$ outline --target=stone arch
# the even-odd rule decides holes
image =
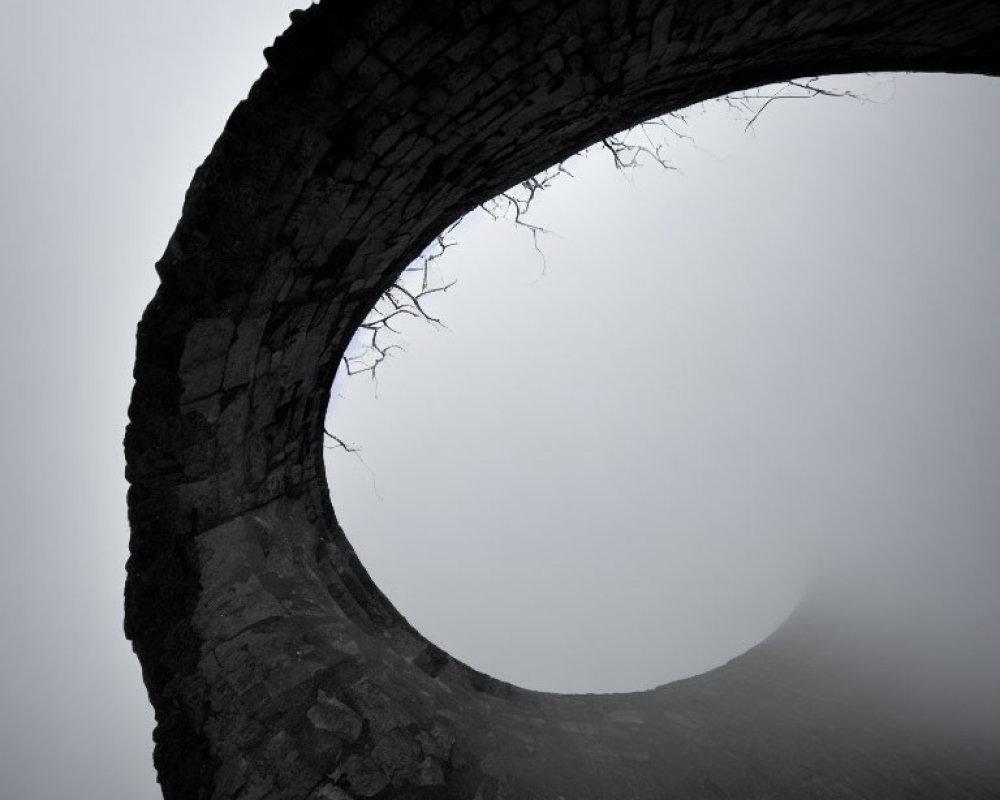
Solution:
[[[181,219],[157,267],[162,283],[138,327],[135,378],[126,447],[131,537],[125,621],[157,714],[155,759],[166,798],[546,798],[802,796],[854,797],[859,785],[881,792],[922,757],[910,751],[873,752],[863,736],[852,742],[823,739],[823,706],[795,699],[816,694],[796,670],[795,633],[784,632],[724,669],[648,692],[600,696],[551,695],[518,689],[462,665],[419,635],[370,580],[335,519],[322,464],[322,425],[332,379],[351,336],[381,293],[439,231],[481,202],[624,126],[722,94],[804,75],[891,70],[1000,73],[1000,7],[992,0],[771,2],[574,0],[323,2],[292,15],[292,25],[267,52],[268,68],[236,111],[188,191]],[[907,796],[948,797],[951,790],[936,784]],[[820,736],[824,757],[802,744]]]

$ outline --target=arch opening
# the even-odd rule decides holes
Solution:
[[[973,70],[995,75],[998,19],[990,3],[958,3],[946,20],[880,3],[790,15],[770,7],[754,17],[760,37],[740,15],[676,4],[623,16],[597,2],[560,15],[557,4],[537,3],[513,19],[500,7],[465,11],[459,20],[435,3],[412,15],[388,4],[356,9],[325,2],[293,16],[293,27],[268,54],[270,68],[232,118],[187,198],[184,216],[158,268],[163,282],[140,327],[130,430],[126,442],[133,536],[127,593],[127,624],[160,718],[158,764],[167,796],[442,796],[617,796],[625,785],[635,797],[746,791],[747,784],[772,778],[747,775],[746,725],[767,730],[784,758],[779,781],[790,797],[813,775],[803,736],[823,714],[789,712],[786,694],[803,691],[795,647],[757,649],[732,670],[661,691],[587,698],[528,693],[457,663],[411,628],[371,581],[336,521],[323,478],[321,424],[330,384],[348,337],[398,272],[436,232],[490,194],[633,120],[731,90],[789,76],[859,69]],[[830,763],[855,763],[861,780],[878,782],[921,760],[917,750],[854,762],[855,733],[823,740]],[[601,55],[614,30],[625,31],[620,58]],[[746,757],[724,767],[711,755],[734,747]],[[524,56],[550,47],[562,67]],[[810,697],[822,708],[846,708],[828,695]],[[546,31],[568,33],[544,45]]]
[[[559,234],[543,243],[548,261],[543,277],[527,236],[474,220],[442,269],[461,282],[431,310],[448,321],[449,331],[408,328],[408,351],[380,372],[378,400],[367,381],[340,383],[327,424],[361,446],[364,463],[336,448],[327,452],[335,507],[374,580],[418,630],[461,660],[520,687],[557,692],[610,692],[649,688],[720,666],[766,638],[787,618],[820,561],[841,581],[858,580],[850,563],[869,563],[867,578],[892,570],[892,552],[908,544],[881,529],[906,528],[926,555],[944,539],[920,517],[989,518],[989,493],[964,492],[934,453],[966,448],[970,437],[989,441],[992,418],[969,408],[969,399],[990,389],[964,372],[933,402],[919,402],[962,349],[985,350],[983,338],[956,324],[956,315],[990,320],[989,244],[975,246],[979,256],[950,255],[937,229],[988,229],[974,197],[992,185],[974,144],[967,141],[968,165],[928,166],[925,151],[987,127],[974,105],[991,106],[987,81],[964,93],[941,78],[903,77],[896,106],[794,106],[766,120],[754,141],[721,112],[693,124],[698,149],[675,148],[677,173],[640,173],[632,186],[599,158],[569,163],[576,179],[557,188],[532,219]],[[905,187],[917,162],[942,194],[933,202],[895,206],[891,186]],[[898,477],[901,437],[920,444],[913,457],[932,464],[910,481]],[[927,107],[941,108],[942,126],[915,137],[912,125]],[[907,142],[890,160],[871,153],[870,142],[898,141],[903,131]],[[949,532],[957,558],[972,531]],[[770,179],[764,212],[747,212]],[[520,324],[500,337],[495,332],[513,314]],[[956,416],[969,420],[963,431],[949,431]],[[711,240],[709,224],[728,232]],[[910,409],[894,424],[891,409]],[[928,356],[930,330],[938,343]]]

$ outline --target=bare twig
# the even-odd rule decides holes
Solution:
[[[381,501],[383,498],[378,491],[375,473],[363,458],[360,453],[360,447],[348,445],[343,439],[331,433],[324,427],[323,431],[325,436],[331,439],[335,444],[324,447],[327,449],[341,449],[348,453],[353,454],[370,474],[372,481],[373,490],[377,498]]]
[[[726,100],[730,106],[751,114],[750,119],[746,122],[744,130],[750,130],[764,111],[775,101],[793,99],[807,99],[818,96],[838,98],[849,98],[862,101],[867,99],[849,90],[833,90],[818,86],[819,76],[804,79],[787,81],[776,88],[768,87],[728,96]]]
[[[458,222],[436,238],[436,240],[400,277],[379,300],[359,329],[362,334],[359,351],[343,359],[348,375],[370,372],[374,381],[377,367],[395,351],[404,349],[402,344],[385,342],[385,336],[403,336],[399,323],[407,318],[420,319],[442,328],[444,323],[427,309],[424,301],[432,294],[445,292],[455,283],[436,279],[432,265],[457,243],[450,236]],[[677,140],[692,139],[683,129],[688,120],[684,112],[673,112],[602,139],[596,146],[610,154],[615,168],[626,173],[650,160],[664,169],[675,169],[665,155],[665,134]],[[506,219],[531,234],[534,249],[542,259],[542,276],[547,266],[545,254],[540,245],[540,236],[551,233],[547,229],[527,220],[536,197],[563,175],[573,176],[565,161],[507,189],[479,207],[494,220]],[[850,91],[829,89],[819,85],[816,77],[789,81],[776,87],[772,86],[728,95],[720,100],[742,115],[749,115],[744,130],[750,130],[768,107],[777,100],[802,99],[819,96],[867,99]],[[417,287],[412,285],[412,275],[418,275]]]
[[[456,243],[448,238],[453,226],[436,238],[435,243],[421,255],[379,299],[365,321],[359,326],[360,340],[354,354],[344,356],[343,361],[347,375],[369,372],[377,387],[376,368],[395,351],[405,349],[402,344],[385,342],[385,335],[402,336],[403,332],[398,324],[407,318],[420,319],[440,327],[445,327],[441,320],[429,312],[424,302],[430,295],[448,290],[454,283],[438,283],[432,277],[431,265]],[[417,273],[416,286],[408,286],[407,282],[413,283],[412,276]]]
[[[344,368],[348,375],[370,372],[377,393],[377,367],[396,351],[405,349],[402,343],[385,339],[404,335],[400,323],[409,318],[422,320],[438,327],[445,327],[442,321],[428,309],[426,302],[430,295],[447,292],[456,282],[443,280],[435,264],[456,242],[451,237],[457,222],[439,236],[400,276],[378,301],[360,327],[355,353],[343,357]],[[682,128],[687,122],[686,112],[680,111],[643,122],[630,129],[602,138],[595,147],[610,154],[615,168],[625,173],[649,161],[665,169],[675,169],[665,155],[666,146],[665,135],[677,140],[693,140]],[[542,276],[547,268],[546,258],[539,242],[539,237],[552,232],[526,219],[537,197],[563,175],[574,176],[563,162],[507,189],[479,207],[494,220],[504,219],[531,234],[533,247],[542,259]],[[728,95],[719,100],[747,120],[743,129],[750,131],[768,106],[779,100],[804,99],[819,96],[871,100],[852,91],[829,89],[817,84],[820,78],[812,77]],[[327,432],[340,448],[358,455],[357,450]]]

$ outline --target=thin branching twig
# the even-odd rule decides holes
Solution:
[[[341,449],[346,452],[354,455],[369,473],[372,481],[373,490],[377,498],[381,501],[383,499],[378,490],[375,473],[361,455],[360,447],[349,445],[341,438],[331,433],[324,427],[323,431],[325,436],[332,440],[335,444],[325,446],[326,449]]]
[[[439,328],[446,327],[439,317],[429,311],[425,302],[431,295],[448,291],[456,282],[443,280],[435,262],[458,243],[450,237],[460,220],[450,226],[411,264],[379,299],[360,327],[353,354],[343,356],[344,369],[348,375],[370,373],[377,394],[377,368],[395,352],[406,349],[400,340],[403,333],[400,323],[408,319],[421,320]],[[687,121],[686,111],[677,111],[640,123],[633,127],[601,139],[594,147],[609,154],[616,169],[626,174],[648,161],[664,169],[676,169],[665,155],[667,144],[665,134],[676,140],[694,140],[682,130]],[[515,185],[478,207],[494,220],[506,220],[531,235],[533,247],[542,259],[542,276],[548,264],[538,239],[552,232],[526,219],[537,197],[563,175],[573,176],[565,161]],[[818,96],[869,101],[868,97],[846,90],[829,89],[818,85],[819,77],[811,77],[728,95],[718,99],[746,119],[744,130],[750,131],[766,109],[779,100],[812,98]],[[347,445],[342,439],[324,430],[334,444],[331,448],[353,453],[371,474],[374,486],[375,475],[361,457],[358,448]]]

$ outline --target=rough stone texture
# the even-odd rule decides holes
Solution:
[[[373,584],[341,530],[331,507],[322,463],[322,425],[332,378],[350,337],[378,296],[437,233],[477,204],[622,127],[727,92],[805,75],[882,70],[1000,72],[1000,5],[994,0],[688,0],[425,0],[326,0],[292,16],[292,25],[266,53],[269,67],[234,113],[188,191],[181,220],[157,267],[162,283],[139,325],[134,389],[126,444],[131,539],[125,618],[157,715],[155,758],[165,797],[178,799],[515,798],[934,798],[998,796],[1000,781],[947,750],[904,739],[860,712],[785,634],[709,675],[642,693],[600,696],[546,695],[507,685],[460,664],[416,633]],[[833,735],[830,720],[854,720],[850,736]]]

